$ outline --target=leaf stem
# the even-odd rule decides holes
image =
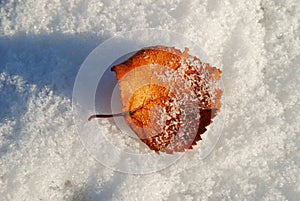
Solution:
[[[99,118],[110,118],[114,117],[125,116],[129,114],[128,112],[122,112],[124,113],[110,114],[97,114],[93,115],[88,118],[88,121],[91,121],[92,119]]]

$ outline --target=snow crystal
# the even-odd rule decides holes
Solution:
[[[300,125],[299,106],[300,48],[300,5],[298,0],[255,0],[251,1],[185,0],[156,1],[152,0],[104,1],[67,0],[59,1],[41,0],[37,1],[29,0],[19,1],[8,0],[0,2],[0,162],[0,200],[121,200],[298,200],[300,196]],[[80,65],[88,54],[101,42],[122,31],[136,30],[143,28],[162,28],[182,33],[191,39],[207,53],[211,59],[210,63],[221,68],[225,91],[226,119],[221,139],[209,157],[200,161],[201,147],[185,154],[177,163],[162,171],[146,175],[127,175],[110,170],[96,161],[85,150],[76,133],[72,115],[71,98],[73,84]],[[205,133],[208,137],[214,131],[213,127]]]

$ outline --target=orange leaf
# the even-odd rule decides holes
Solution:
[[[145,48],[139,51],[133,56],[126,61],[113,67],[111,71],[114,71],[119,82],[119,86],[121,93],[121,101],[123,105],[122,111],[128,124],[142,141],[152,150],[169,153],[180,152],[190,149],[201,139],[201,135],[206,131],[206,127],[212,122],[212,120],[220,110],[222,90],[219,87],[219,83],[221,70],[200,61],[199,59],[188,54],[188,48],[183,52],[172,47],[166,47],[158,46]]]

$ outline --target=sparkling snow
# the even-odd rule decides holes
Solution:
[[[300,196],[300,46],[300,0],[172,0],[168,1],[140,0],[91,1],[79,0],[23,0],[5,0],[0,3],[0,200],[81,200],[212,200],[299,200]],[[171,167],[155,173],[144,175],[133,175],[116,172],[105,167],[88,154],[75,131],[71,102],[73,85],[80,66],[89,53],[102,42],[120,32],[141,28],[160,28],[179,32],[197,43],[210,56],[213,65],[221,68],[223,72],[222,77],[225,87],[226,109],[227,114],[222,136],[216,147],[207,158],[200,160],[196,151],[189,152]]]

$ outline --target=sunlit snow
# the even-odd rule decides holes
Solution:
[[[121,200],[274,200],[299,200],[300,196],[300,70],[300,0],[241,0],[237,1],[227,0],[144,0],[87,1],[83,0],[27,0],[21,1],[5,0],[0,3],[0,200],[8,201],[35,200],[72,200],[76,201]],[[225,91],[226,117],[220,140],[215,148],[208,157],[202,159],[197,149],[188,152],[172,166],[160,171],[144,175],[127,174],[114,171],[104,166],[88,153],[79,138],[73,121],[72,100],[72,92],[75,79],[81,65],[90,52],[101,43],[119,33],[144,28],[157,28],[170,30],[184,35],[201,47],[210,58],[213,65],[221,68]],[[113,133],[115,143],[129,143]],[[103,129],[115,129],[108,126]]]

